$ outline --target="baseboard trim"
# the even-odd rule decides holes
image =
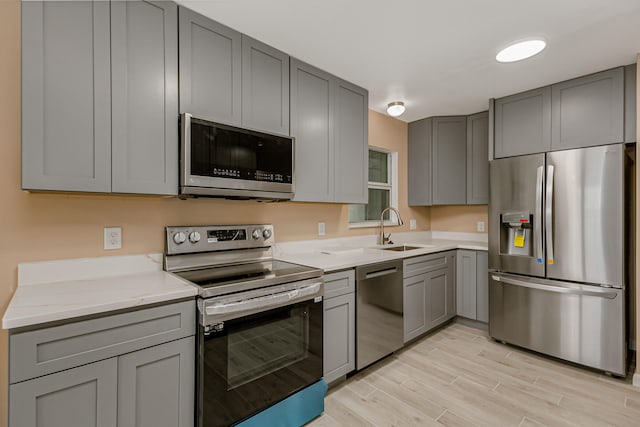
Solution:
[[[464,318],[466,317],[456,316],[454,319],[454,323],[458,323],[459,324],[488,332],[488,323],[483,322],[472,319]]]

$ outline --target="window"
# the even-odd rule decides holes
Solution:
[[[349,226],[353,228],[358,227],[370,227],[379,226],[381,211],[390,206],[397,208],[397,153],[387,151],[379,148],[369,147],[369,154],[368,189],[368,204],[355,204],[349,205]],[[397,225],[397,217],[387,212],[385,215],[385,225]]]

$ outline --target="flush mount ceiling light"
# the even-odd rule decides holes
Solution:
[[[399,101],[388,103],[387,112],[390,116],[395,117],[399,116],[404,113],[405,109],[404,102]]]
[[[496,56],[496,60],[499,62],[515,62],[529,58],[541,52],[546,46],[545,40],[537,39],[528,40],[514,43],[500,51]]]

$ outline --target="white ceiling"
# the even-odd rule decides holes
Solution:
[[[621,65],[633,63],[640,48],[640,0],[399,0],[393,1],[359,0],[177,0],[191,9],[286,52],[291,55],[369,90],[369,108],[383,112],[390,101],[404,101],[408,110],[399,119],[409,121],[436,115],[468,114],[488,109],[487,100]],[[547,49],[535,57],[518,63],[500,64],[494,58],[498,50],[513,41],[540,35],[547,41]]]

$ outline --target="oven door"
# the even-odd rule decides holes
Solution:
[[[315,382],[321,378],[323,366],[322,333],[323,317],[322,298],[316,298],[218,323],[199,327],[198,342],[199,359],[198,364],[198,427],[228,426],[245,419]]]

